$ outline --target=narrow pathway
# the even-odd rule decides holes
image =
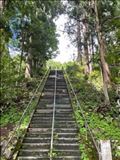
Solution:
[[[45,85],[42,98],[41,98],[39,103],[33,116],[29,126],[21,147],[17,157],[17,160],[80,160],[79,141],[78,143],[77,134],[78,136],[77,131],[78,132],[72,108],[71,106],[66,83],[63,74],[63,72],[59,70],[60,71],[51,71]]]

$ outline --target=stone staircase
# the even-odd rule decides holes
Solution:
[[[52,153],[50,153],[51,139],[52,128],[53,116],[53,110],[55,83],[55,72],[53,69],[50,73],[43,90],[43,95],[41,98],[39,103],[36,107],[36,109],[28,128],[21,147],[17,156],[17,160],[71,160],[80,160],[80,155],[78,137],[77,139],[78,133],[78,131],[72,108],[70,102],[69,95],[67,90],[67,86],[63,75],[63,72],[60,70],[57,71],[56,89],[55,102],[55,115],[54,119],[55,121],[54,125],[53,148]]]

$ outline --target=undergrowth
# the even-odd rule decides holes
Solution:
[[[111,106],[107,107],[104,103],[104,96],[102,90],[102,82],[101,73],[99,69],[95,68],[92,73],[88,76],[84,76],[84,69],[78,65],[74,63],[69,63],[71,64],[67,64],[66,69],[70,79],[72,83],[79,100],[81,106],[88,123],[97,141],[102,140],[106,140],[110,139],[111,140],[112,148],[113,160],[120,160],[120,150],[117,149],[118,146],[120,146],[120,135],[119,112],[117,108],[116,107],[115,94],[114,90],[110,90],[109,93],[111,102]],[[85,127],[85,123],[80,111],[74,103],[75,111],[75,116],[77,120],[78,124],[80,128],[79,132],[80,144],[80,150],[82,155],[81,159],[84,160],[98,160],[97,155],[94,147],[90,137]]]
[[[12,149],[16,146],[20,146],[19,141],[20,140],[16,141],[17,137],[23,137],[25,133],[25,131],[28,125],[30,120],[30,116],[32,112],[33,112],[36,105],[38,101],[40,94],[40,92],[38,92],[35,96],[35,97],[29,106],[29,108],[26,113],[20,124],[20,128],[18,128],[14,133],[14,129],[17,124],[18,126],[19,121],[21,117],[24,112],[24,111],[28,105],[30,100],[33,95],[34,91],[35,93],[36,86],[37,88],[40,81],[40,77],[39,79],[32,79],[23,84],[24,89],[24,93],[23,90],[23,88],[21,88],[22,94],[23,96],[21,97],[20,95],[20,100],[15,102],[16,101],[12,101],[12,103],[10,103],[15,105],[10,105],[7,109],[6,108],[2,114],[1,112],[1,119],[0,123],[1,129],[1,133],[2,134],[2,129],[5,133],[6,131],[6,134],[3,133],[3,135],[1,135],[1,144],[4,145],[4,143],[8,143],[7,142],[11,135],[12,137],[13,135],[13,140],[12,140],[7,148],[9,150],[14,150]],[[7,129],[10,124],[13,127],[9,130]],[[17,143],[17,145],[13,144],[16,143]]]
[[[16,93],[12,98],[7,101],[9,101],[9,105],[6,109],[1,112],[1,117],[0,126],[3,127],[7,126],[10,123],[15,125],[20,118],[28,103],[33,95],[34,92],[40,81],[40,78],[39,80],[37,79],[30,79],[32,80],[27,80],[24,82],[23,82],[21,87],[19,87],[19,93]],[[9,94],[13,94],[11,93],[13,92],[9,93]]]
[[[14,124],[20,119],[22,112],[18,112],[17,108],[14,107],[16,106],[11,106],[10,109],[7,110],[1,117],[0,126],[3,127],[9,124],[9,123]]]

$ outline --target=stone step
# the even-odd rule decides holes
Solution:
[[[66,87],[66,83],[63,79],[62,81],[57,80],[57,86],[61,85],[65,85]]]
[[[50,92],[50,91],[47,92],[43,91],[43,95],[45,96],[49,96],[47,97],[52,96],[54,95],[54,92]]]
[[[54,98],[54,94],[52,93],[51,93],[48,95],[43,94],[41,97],[42,100],[42,98],[45,99],[53,99]]]
[[[58,98],[62,100],[62,99],[66,98],[64,99],[69,99],[69,96],[68,95],[64,96],[66,95],[56,95],[56,99],[58,99]]]
[[[39,129],[44,128],[48,128],[52,127],[52,126],[51,122],[50,124],[43,123],[45,124],[32,124],[32,122],[29,126],[31,127],[29,128],[39,128],[37,129],[41,128]]]
[[[44,107],[40,107],[38,108],[37,106],[35,113],[53,113],[53,108]],[[57,113],[61,113],[62,114],[68,112],[72,113],[73,115],[73,109],[71,108],[59,108],[61,107],[57,108],[55,106],[55,112]]]
[[[48,151],[45,152],[43,149],[43,151],[41,150],[37,150],[37,151],[33,149],[31,150],[25,149],[27,150],[24,149],[23,151],[22,148],[19,154],[19,156],[25,156],[23,157],[27,156],[25,157],[30,156],[32,156],[37,157],[35,156],[39,157],[37,156],[41,157],[45,156],[46,158],[48,155]],[[32,152],[32,150],[33,150],[33,151]]]
[[[39,101],[42,102],[49,103],[53,103],[54,101],[54,99],[48,98],[49,99],[43,98]]]
[[[55,82],[52,81],[51,83],[50,81],[46,83],[45,86],[46,87],[50,88],[51,86],[54,87],[55,86]],[[59,82],[58,80],[57,85],[57,87],[63,87],[67,88],[66,83],[64,82]]]
[[[19,160],[50,160],[50,158],[48,157],[43,157],[35,156],[37,157],[31,156],[26,156],[28,157],[22,156],[20,156],[16,159]]]
[[[55,92],[43,92],[43,93],[42,97],[43,95],[47,100],[47,98],[51,98],[52,97],[53,99],[54,93]],[[57,96],[55,97],[62,97],[69,98],[69,97],[68,93],[60,93],[55,95]]]
[[[76,133],[53,133],[56,135],[53,137],[64,138],[77,138],[77,137]]]
[[[71,118],[73,118],[73,114],[71,113],[61,113],[63,114],[59,113],[55,113],[55,117],[58,117],[56,118],[61,117],[65,117],[73,119]]]
[[[55,88],[60,89],[67,89],[67,86],[65,85],[57,85],[57,87]]]
[[[56,89],[56,94],[68,94],[68,90],[66,89]]]
[[[58,116],[60,117],[55,117],[55,121],[60,121],[58,120],[65,121],[69,121],[74,120],[74,121],[76,120],[72,117],[73,118],[69,117],[63,117],[65,116],[62,117]]]
[[[69,144],[73,143],[77,143],[78,142],[78,138],[61,138],[55,137],[54,139],[54,143],[60,143],[58,144],[64,143],[65,144],[66,143],[68,144],[71,143]]]
[[[56,108],[56,111],[54,112],[58,113],[62,113],[60,112],[65,113],[67,112],[68,114],[69,112],[73,114],[73,110],[69,108],[70,109],[62,109],[64,108],[60,109]]]
[[[61,143],[55,144],[54,142],[53,148],[58,150],[61,149],[65,151],[70,149],[71,150],[79,150],[79,144],[77,143],[70,143],[72,144],[68,143],[69,144],[65,143]]]
[[[80,156],[64,156],[60,155],[62,156],[56,156],[58,157],[51,159],[54,160],[80,160]]]
[[[55,129],[55,133],[77,133],[78,131],[78,129],[74,128],[55,128],[54,131]]]
[[[36,149],[44,149],[42,150],[46,149],[50,149],[50,142],[48,143],[23,143],[22,145],[22,149],[25,149],[23,150],[27,149],[31,150]]]
[[[52,97],[47,97],[47,98],[44,96],[43,96],[40,101],[42,102],[46,101],[44,102],[49,102],[54,100],[54,98]],[[56,96],[56,100],[69,101],[70,100],[68,96],[67,97],[61,96]]]
[[[49,89],[53,89],[54,91],[55,86],[50,86],[52,85],[48,86],[48,85],[44,87],[45,90],[49,88]]]
[[[38,148],[34,149],[30,148],[31,149],[21,149],[21,152],[40,152],[44,153],[45,152],[49,152],[49,149],[38,149],[40,148],[36,149]]]
[[[56,153],[56,158],[60,156],[80,156],[80,152],[79,149],[77,150],[72,149],[68,150],[64,150],[64,147],[63,149],[59,150],[61,149],[57,150],[55,148],[54,153]]]
[[[65,108],[69,107],[68,108],[70,107],[71,109],[71,105],[69,104],[56,104],[55,106],[57,107],[55,108],[60,107],[67,107]],[[51,105],[52,104],[47,104],[48,108],[50,106],[51,107],[52,106],[53,108],[53,104]]]
[[[20,156],[16,159],[19,160],[50,160],[50,158],[48,157],[43,157],[35,156],[37,157],[31,156],[26,156],[28,157],[22,156]],[[52,158],[52,160],[80,160],[80,156],[59,156],[56,158]]]
[[[51,132],[46,133],[32,132],[33,133],[27,132],[26,135],[27,138],[51,138]]]
[[[31,123],[32,124],[46,124],[44,123],[48,124],[51,123],[52,125],[52,119],[50,120],[44,120],[34,119],[36,120],[32,120]],[[55,120],[55,124],[76,124],[76,122],[72,120],[71,121],[69,120],[70,121],[63,120],[65,121],[61,120]]]
[[[52,116],[54,114],[52,113],[36,113],[35,111],[34,116],[35,117],[45,117]]]
[[[21,149],[20,154],[19,152],[19,156],[23,156],[21,155],[28,156],[49,156],[49,150],[47,149],[34,149],[30,148],[32,149]],[[80,154],[79,150],[72,150],[74,149],[69,150],[65,150],[61,149],[62,150],[54,150],[54,153],[56,153],[56,157],[59,156],[80,156]]]
[[[56,104],[69,104],[71,102],[67,101],[64,101],[56,100]],[[50,103],[49,102],[49,104],[50,104]]]
[[[51,132],[51,128],[28,128],[28,131],[31,132],[37,132],[38,133],[39,131],[39,135],[41,133],[50,133]]]
[[[24,143],[35,143],[33,144],[38,143],[50,143],[51,139],[49,138],[28,138],[26,137],[23,142]]]
[[[26,137],[23,142],[24,143],[50,143],[50,139],[51,141],[50,137],[48,138],[43,138],[31,137],[33,138],[29,137]],[[71,143],[69,144],[73,143],[77,143],[78,142],[78,138],[64,138],[54,137],[54,143],[60,143],[58,144],[63,143]]]
[[[32,119],[33,120],[48,121],[52,121],[53,116],[52,118],[52,116],[46,117],[33,116]]]
[[[50,120],[46,120],[34,119],[36,120],[31,120],[31,124],[52,124],[52,119]]]
[[[53,108],[54,106],[49,107],[51,106],[39,106],[35,109],[38,110],[36,109],[40,110],[44,110],[42,109],[47,110],[53,110]],[[73,113],[73,109],[70,107],[59,107],[55,106],[56,111],[63,110],[71,110]]]
[[[67,112],[69,113],[65,112],[67,113],[55,113],[55,117],[58,117],[56,118],[61,117],[65,117],[73,119],[71,118],[73,118],[73,114],[70,112],[71,113]],[[34,113],[34,117],[41,117],[39,118],[44,117],[52,117],[53,115],[53,113]]]
[[[31,138],[50,138],[51,136],[51,132],[47,133],[31,132],[33,133],[27,132],[26,135],[26,137]],[[63,138],[77,138],[77,137],[76,133],[54,133],[54,137]]]
[[[53,109],[36,109],[35,113],[53,113]]]
[[[52,127],[52,126],[51,122],[50,124],[43,123],[45,124],[35,124],[31,123],[29,126],[32,128],[48,128]],[[64,128],[69,128],[73,127],[71,128],[76,127],[76,124],[72,124],[66,123],[62,124],[58,123],[59,124],[55,123],[55,128],[61,128],[66,127]]]
[[[44,88],[43,92],[50,92],[54,93],[54,89]]]

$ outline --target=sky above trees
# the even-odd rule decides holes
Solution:
[[[76,49],[71,43],[69,39],[67,34],[65,33],[67,32],[64,32],[65,23],[67,22],[68,16],[64,14],[60,15],[59,17],[55,22],[55,23],[57,27],[57,32],[60,36],[58,38],[59,42],[58,46],[59,50],[59,55],[53,60],[61,62],[62,63],[70,61],[74,59],[77,51]]]

